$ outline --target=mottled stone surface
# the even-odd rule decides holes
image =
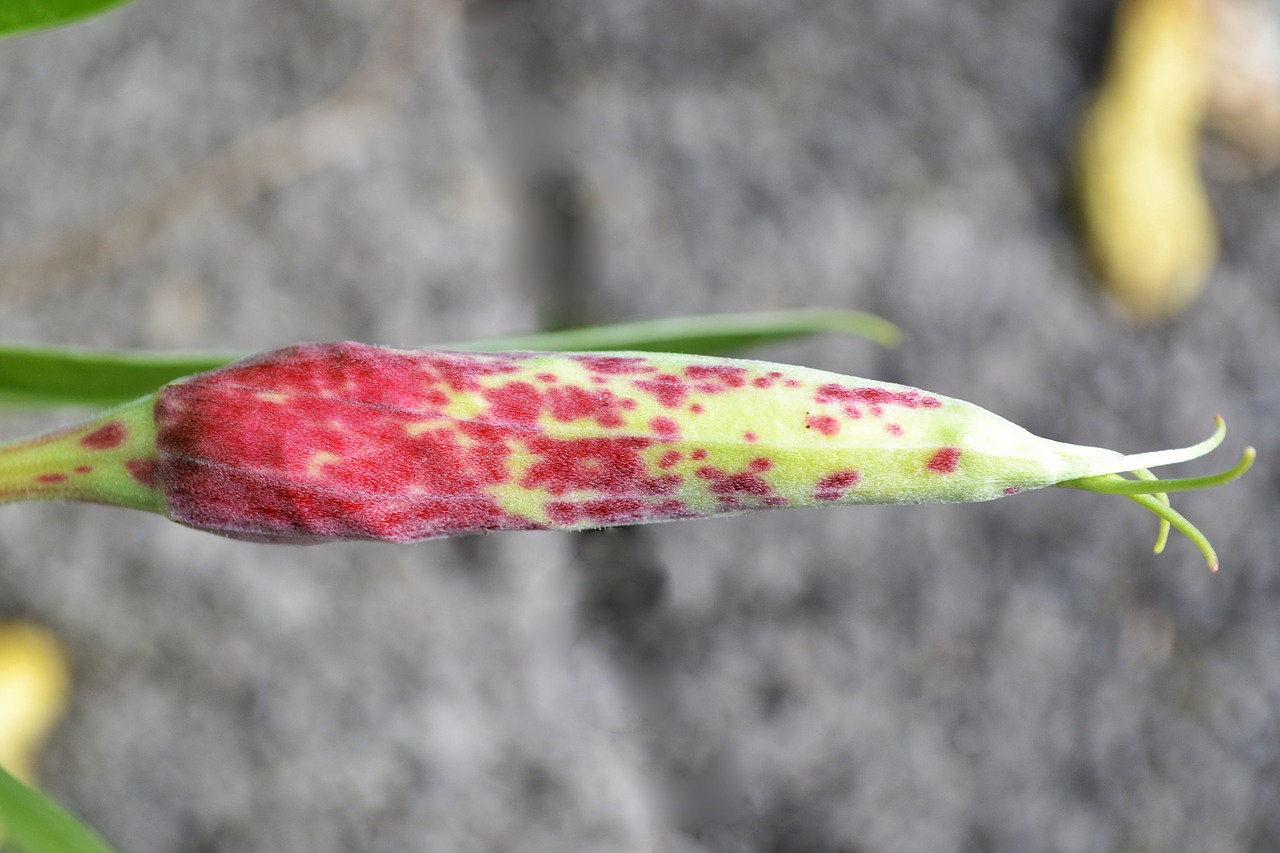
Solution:
[[[915,385],[977,402],[1049,437],[1131,451],[1191,443],[1224,414],[1232,450],[1255,442],[1262,463],[1239,485],[1177,502],[1218,544],[1225,568],[1213,577],[1184,539],[1152,557],[1153,519],[1121,499],[1054,490],[976,506],[796,511],[578,535],[514,533],[412,546],[344,545],[290,550],[225,541],[139,514],[87,506],[13,506],[0,511],[0,613],[38,618],[63,636],[77,669],[73,709],[44,755],[46,787],[130,851],[787,851],[793,853],[1274,850],[1280,847],[1280,578],[1274,457],[1280,449],[1280,182],[1213,185],[1225,255],[1197,310],[1164,328],[1132,330],[1099,298],[1076,253],[1066,189],[1073,120],[1098,67],[1110,16],[1107,2],[954,0],[477,0],[460,11],[444,0],[230,0],[205,4],[142,1],[107,18],[0,44],[0,337],[122,346],[266,348],[298,340],[354,339],[404,346],[571,323],[824,304],[878,311],[903,325],[907,342],[893,353],[833,337],[762,350],[762,356]],[[4,415],[5,436],[72,418]]]

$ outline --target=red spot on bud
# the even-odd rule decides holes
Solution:
[[[135,481],[148,488],[157,488],[159,484],[158,473],[158,462],[154,459],[133,459],[124,461],[124,468]]]
[[[345,372],[355,375],[345,380],[365,394],[378,393],[392,397],[396,402],[388,400],[387,404],[411,407],[416,403],[414,391],[421,370],[426,369],[428,378],[443,382],[454,391],[477,392],[481,390],[480,378],[512,373],[519,370],[518,361],[529,356],[522,354],[474,354],[431,352],[414,352],[398,353],[358,344],[336,344],[349,350],[345,352],[339,351],[339,355],[351,360]],[[383,353],[401,358],[398,364],[395,358],[384,359],[378,358]],[[374,389],[380,383],[386,387],[379,392]],[[343,393],[342,399],[352,399]]]
[[[553,524],[567,526],[587,522],[593,522],[602,526],[631,523],[642,521],[686,517],[691,515],[682,501],[671,499],[652,502],[641,499],[625,497],[593,499],[579,502],[565,501],[554,501],[547,504],[546,511]]]
[[[556,421],[567,422],[590,418],[603,427],[614,428],[623,426],[625,422],[618,410],[621,406],[617,397],[607,389],[594,390],[575,385],[550,387],[544,392],[528,382],[517,381],[482,390],[483,396],[492,404],[488,417],[499,424],[537,430],[540,415],[548,411]]]
[[[242,391],[269,391],[284,395],[299,394],[308,397],[418,410],[427,387],[440,383],[455,391],[480,391],[479,378],[516,372],[524,354],[475,354],[440,352],[402,352],[348,342],[329,344],[303,344],[262,354],[192,379],[183,384],[215,385],[224,389],[236,388]]]
[[[701,415],[705,410],[703,405],[699,403],[695,403],[690,405],[690,412],[695,415]]]
[[[536,374],[536,378],[540,381],[548,384],[557,382],[559,378],[556,373],[546,372],[540,372]]]
[[[566,501],[552,501],[547,504],[545,508],[547,515],[554,525],[568,526],[580,522],[583,517],[583,512],[579,504]]]
[[[75,473],[82,474],[87,474],[92,472],[92,467],[88,466],[80,465],[82,466],[77,466],[73,469]]]
[[[650,516],[652,512],[649,504],[643,500],[630,498],[606,498],[584,501],[579,503],[567,502],[554,502],[548,505],[547,512],[554,524],[561,525],[571,525],[586,521],[603,525],[620,524],[642,520]]]
[[[499,424],[526,427],[536,427],[538,418],[543,409],[543,400],[541,392],[534,385],[524,382],[511,382],[497,387],[484,389],[483,396],[491,405],[489,416]]]
[[[567,422],[591,417],[602,427],[614,428],[623,426],[624,420],[617,410],[620,406],[620,400],[608,389],[590,390],[572,385],[548,389],[547,396],[552,416],[558,421]]]
[[[920,407],[935,408],[941,405],[940,401],[932,397],[927,397],[915,389],[893,390],[874,386],[854,387],[846,387],[833,382],[819,386],[814,399],[820,403],[858,403],[871,406],[873,415],[880,415],[876,407],[888,405],[896,405],[914,409]]]
[[[529,441],[529,449],[539,457],[529,467],[519,485],[527,488],[543,488],[555,496],[582,489],[612,495],[638,494],[649,495],[670,494],[679,482],[679,478],[674,476],[648,477],[646,464],[639,451],[653,444],[651,440],[639,437],[560,439],[538,437]]]
[[[828,415],[811,415],[806,420],[806,426],[817,431],[822,435],[831,436],[837,435],[840,429],[840,425],[836,418]]]
[[[691,365],[685,368],[684,373],[691,379],[697,381],[702,380],[732,388],[740,388],[745,384],[746,368],[728,365]],[[721,390],[717,386],[717,391]]]
[[[124,424],[119,421],[112,421],[80,438],[80,444],[86,448],[96,450],[105,450],[115,448],[123,444],[127,436],[127,430]]]
[[[859,472],[850,469],[835,472],[819,481],[814,492],[814,499],[820,501],[836,501],[843,497],[845,490],[857,484],[861,480]]]
[[[734,510],[742,508],[742,496],[758,497],[760,505],[769,506],[784,506],[787,500],[775,494],[772,487],[758,474],[772,467],[772,461],[763,457],[758,457],[751,462],[746,470],[733,474],[712,466],[704,466],[698,469],[696,473],[699,478],[710,481],[708,489],[717,498],[722,510]]]
[[[649,425],[653,432],[660,438],[664,440],[675,440],[679,438],[680,434],[679,424],[671,418],[659,416],[651,419]]]
[[[689,510],[686,504],[682,501],[675,499],[665,499],[657,502],[654,506],[654,518],[674,519],[677,518],[690,518],[696,515],[693,511]]]
[[[956,447],[942,447],[933,454],[926,465],[927,470],[940,474],[950,474],[956,470],[962,452]]]
[[[622,356],[584,355],[574,355],[572,359],[582,364],[589,370],[596,373],[612,375],[626,375],[656,373],[656,368],[646,362],[644,357]]]
[[[37,482],[44,484],[54,484],[64,482],[69,478],[66,474],[58,473],[50,473],[38,475],[33,479]]]
[[[682,454],[678,451],[672,450],[663,454],[658,463],[658,467],[665,470],[674,467],[682,458]]]
[[[903,430],[902,426],[896,423],[890,423],[885,426],[885,431],[889,434],[896,437],[903,435]]]
[[[635,380],[633,384],[639,389],[648,393],[654,397],[658,403],[668,408],[676,408],[682,405],[689,391],[689,386],[677,376],[669,373],[663,373],[649,379]]]
[[[646,501],[635,498],[604,498],[585,501],[580,505],[586,519],[603,524],[619,524],[636,521],[646,518],[650,513],[649,505]]]
[[[743,433],[743,439],[748,443],[755,443],[758,441],[758,437],[756,433],[752,431],[748,431]]]
[[[746,472],[721,477],[710,485],[709,490],[714,494],[723,496],[743,494],[763,498],[773,497],[772,487],[762,478],[756,474]]]
[[[1021,492],[1021,488],[1016,486],[1008,486],[1003,489],[1003,494],[1006,496],[1010,496],[1015,495]]]
[[[690,455],[690,459],[697,461],[705,460],[707,458],[708,454],[707,450],[699,448],[692,451]]]

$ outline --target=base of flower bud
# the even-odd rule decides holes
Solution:
[[[36,501],[74,501],[100,503],[165,513],[165,502],[155,478],[158,460],[155,445],[154,408],[155,396],[151,395],[107,412],[91,421],[69,428],[0,445],[0,504]]]

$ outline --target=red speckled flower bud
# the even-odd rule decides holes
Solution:
[[[770,363],[666,354],[472,353],[392,350],[352,343],[299,345],[257,356],[171,384],[86,426],[0,449],[0,499],[90,499],[158,511],[186,525],[248,540],[296,542],[347,539],[410,541],[489,530],[572,529],[696,517],[758,509],[839,504],[981,501],[1053,484],[1120,493],[1173,490],[1178,482],[1136,484],[1115,474],[1193,458],[1215,447],[1222,433],[1192,448],[1131,456],[1042,439],[974,405],[907,387]],[[1156,512],[1186,530],[1186,522],[1152,497],[1140,496]]]

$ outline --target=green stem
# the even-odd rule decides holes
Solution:
[[[0,445],[0,504],[35,501],[90,501],[159,512],[164,511],[164,501],[154,481],[156,452],[153,413],[154,397],[147,397],[103,414],[86,424]]]

